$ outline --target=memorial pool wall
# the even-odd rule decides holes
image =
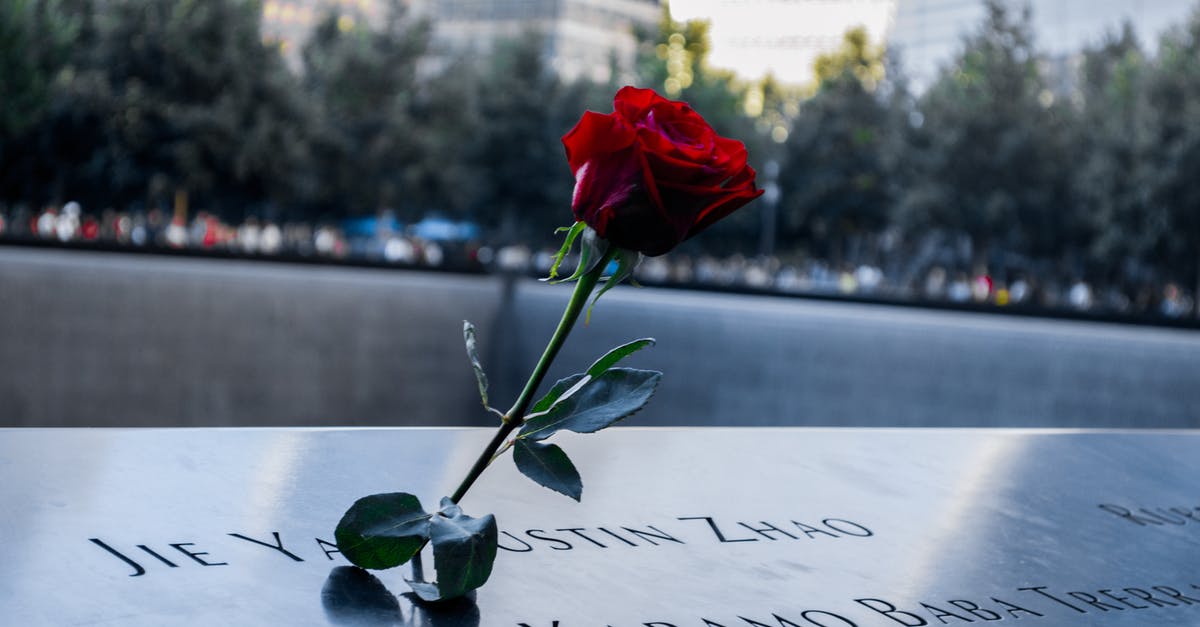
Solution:
[[[507,277],[0,247],[0,426],[338,426],[487,425],[494,419],[481,408],[461,341],[461,320],[476,324],[494,405],[507,407],[533,366],[570,293],[570,287]],[[602,297],[588,325],[575,328],[549,379],[583,369],[611,346],[643,336],[655,337],[659,344],[630,358],[629,365],[666,372],[657,396],[628,425],[773,425],[922,427],[1192,428],[1200,426],[1200,331],[777,297],[722,294],[620,286]]]

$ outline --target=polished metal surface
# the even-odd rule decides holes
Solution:
[[[988,624],[1138,626],[1200,624],[1200,431],[1143,432],[802,429],[625,429],[560,439],[584,476],[584,501],[578,504],[521,478],[507,458],[496,462],[462,503],[468,514],[496,513],[503,544],[491,580],[473,600],[448,607],[421,607],[405,596],[408,567],[368,575],[347,566],[327,543],[343,510],[357,497],[377,492],[410,490],[429,507],[450,491],[491,434],[480,429],[212,430],[0,430],[0,494],[6,510],[0,521],[0,623],[7,625],[306,625],[711,627]]]

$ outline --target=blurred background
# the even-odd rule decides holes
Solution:
[[[583,368],[611,345],[649,334],[660,341],[632,363],[667,372],[659,396],[631,424],[755,424],[925,426],[1200,427],[1200,3],[1174,0],[586,0],[0,0],[0,425],[487,425],[461,345],[461,318],[477,323],[497,405],[516,395],[571,291],[541,283],[559,243],[553,229],[570,223],[571,176],[559,139],[587,109],[607,112],[620,85],[636,84],[691,103],[720,133],[746,141],[765,196],[667,255],[646,259],[635,274],[644,289],[622,286],[604,297],[589,326],[577,329],[549,380]]]

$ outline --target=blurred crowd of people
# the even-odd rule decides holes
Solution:
[[[983,272],[952,271],[937,265],[930,267],[918,281],[899,280],[875,265],[835,265],[825,260],[809,258],[785,261],[775,256],[762,257],[693,255],[675,252],[665,256],[644,259],[635,272],[635,278],[643,284],[659,286],[679,285],[785,294],[835,296],[885,300],[1088,313],[1104,315],[1180,319],[1195,315],[1193,297],[1176,284],[1146,285],[1132,294],[1113,286],[1094,286],[1081,279],[1065,280],[1059,277],[1018,276],[1009,283]],[[500,251],[497,261],[499,268],[545,276],[553,262],[554,250],[531,252],[525,247],[509,247]]]
[[[69,202],[60,207],[46,207],[37,212],[21,209],[7,211],[0,206],[0,239],[49,242],[63,244],[92,244],[100,246],[149,250],[183,250],[243,256],[280,257],[315,257],[336,260],[376,261],[400,265],[438,267],[448,264],[463,266],[468,260],[465,254],[450,260],[451,249],[464,247],[421,238],[388,226],[366,235],[349,234],[340,225],[274,221],[250,217],[240,224],[232,225],[207,212],[197,212],[189,221],[183,213],[157,209],[141,212],[103,210],[99,215],[88,213],[76,202]]]
[[[179,213],[156,209],[145,212],[105,210],[96,215],[84,211],[78,203],[69,202],[60,207],[47,207],[37,212],[0,206],[0,241],[34,241],[68,246],[78,244],[129,250],[182,250],[191,252],[280,259],[310,258],[401,266],[495,272],[546,277],[557,251],[516,244],[494,248],[480,244],[478,237],[464,238],[442,228],[444,236],[424,237],[384,216],[368,221],[369,228],[348,224],[281,223],[250,217],[240,224],[229,225],[210,213],[198,212],[189,220]],[[1132,293],[1114,286],[1092,285],[1081,279],[1067,280],[1052,276],[1021,275],[1006,281],[988,274],[933,265],[905,281],[875,265],[837,265],[821,259],[806,258],[786,260],[775,256],[749,257],[738,255],[720,257],[676,251],[664,256],[644,259],[635,272],[636,280],[646,285],[691,287],[803,295],[821,295],[1089,313],[1150,318],[1183,319],[1197,315],[1195,297],[1176,283],[1143,286]],[[572,267],[573,257],[563,267]]]

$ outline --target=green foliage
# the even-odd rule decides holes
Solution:
[[[529,402],[595,286],[604,269],[596,267],[579,281],[555,333],[512,410],[505,414],[501,426],[453,494],[442,500],[440,510],[433,514],[424,513],[416,497],[405,493],[377,494],[357,500],[340,520],[335,533],[339,548],[356,565],[371,568],[391,568],[417,557],[409,584],[420,599],[431,602],[455,599],[487,582],[498,550],[496,521],[491,514],[477,519],[465,515],[457,504],[484,471],[500,454],[514,446],[514,462],[521,472],[539,484],[580,501],[583,483],[576,468],[560,447],[540,441],[562,429],[588,434],[603,429],[640,410],[652,395],[662,375],[658,372],[611,368],[623,358],[653,343],[648,337],[614,348],[570,381],[560,381],[549,394],[535,405],[533,414],[525,414]],[[486,379],[476,353],[474,327],[464,321],[464,338],[486,407]],[[438,581],[425,582],[418,555],[427,541],[432,543]],[[522,424],[525,428],[502,449],[501,444]],[[612,258],[605,254],[602,263]]]
[[[899,131],[895,114],[875,91],[883,71],[876,69],[881,60],[867,42],[863,30],[847,32],[843,51],[817,60],[821,80],[817,93],[802,105],[785,144],[783,159],[784,174],[780,178],[780,233],[784,239],[840,264],[845,249],[857,246],[883,229],[889,222],[889,213],[895,201],[894,191],[888,184],[893,174],[888,155],[897,148],[894,135]]]
[[[528,423],[514,443],[514,461],[521,472],[539,484],[579,501],[582,493],[582,483],[577,470],[560,447],[540,441],[561,429],[590,433],[609,426],[639,410],[653,392],[662,373],[647,371],[612,371],[613,366],[631,354],[656,342],[651,338],[641,338],[614,348],[591,365],[585,373],[576,374],[558,381],[545,396],[534,405],[527,417]]]
[[[19,200],[60,202],[65,196],[91,204],[163,201],[177,191],[195,194],[213,204],[234,209],[265,201],[287,201],[304,182],[298,175],[307,147],[297,132],[306,122],[303,100],[277,51],[262,46],[257,5],[238,0],[181,3],[164,0],[125,0],[98,4],[93,0],[34,3],[45,10],[69,11],[75,40],[49,91],[39,119],[28,124],[24,149],[10,170],[35,181],[29,185],[5,180],[5,195]]]
[[[408,562],[424,545],[430,536],[430,514],[426,513],[415,496],[405,493],[388,493],[368,496],[357,500],[345,513],[335,530],[335,538],[340,551],[349,561],[363,568],[384,569],[395,567]]]
[[[561,393],[558,401],[542,415],[528,420],[522,428],[519,437],[537,441],[544,440],[560,430],[566,430],[578,433],[592,433],[610,426],[640,410],[654,393],[662,376],[662,372],[622,368],[614,368],[586,382],[572,394]]]
[[[616,347],[612,349],[603,356],[594,362],[587,370],[585,374],[592,377],[599,376],[633,353],[656,344],[656,340],[652,338],[641,338]]]
[[[434,211],[482,223],[491,244],[546,244],[562,220],[573,183],[559,140],[587,108],[608,112],[615,85],[562,81],[547,64],[548,43],[533,32],[474,56],[431,55],[429,25],[407,14],[398,0],[380,26],[340,28],[334,15],[320,20],[295,66],[289,68],[276,44],[261,41],[260,4],[251,0],[0,0],[0,203],[37,206],[79,200],[87,210],[169,208],[176,197],[235,222],[252,213],[279,219],[339,218],[391,209],[406,223]],[[710,24],[674,20],[666,8],[657,27],[638,34],[637,82],[692,104],[720,134],[745,141],[758,172],[779,172],[778,221],[759,211],[738,212],[713,226],[711,235],[684,243],[683,252],[746,253],[761,240],[784,258],[808,253],[836,262],[874,263],[896,234],[909,252],[936,238],[967,244],[938,263],[1003,272],[1006,266],[1036,267],[1144,292],[1168,281],[1200,287],[1197,161],[1200,127],[1199,13],[1165,34],[1158,46],[1141,47],[1128,27],[1085,53],[1079,73],[1038,53],[1026,16],[995,0],[954,59],[918,97],[908,92],[899,63],[857,28],[814,64],[819,81],[813,89],[783,86],[770,77],[750,83],[709,65]]]
[[[1146,78],[1144,117],[1139,127],[1145,134],[1142,138],[1144,173],[1139,177],[1146,199],[1147,227],[1141,231],[1145,239],[1139,257],[1164,270],[1166,278],[1200,289],[1200,186],[1200,96],[1200,7],[1196,8],[1188,22],[1165,33],[1159,44],[1158,64]]]
[[[555,232],[566,232],[563,243],[556,255],[553,263],[549,271],[548,280],[553,281],[558,277],[558,269],[565,257],[569,254],[576,239],[588,226],[582,221],[577,221],[570,227],[561,227]],[[586,261],[581,258],[576,274],[580,274]],[[573,275],[571,279],[578,278]]]
[[[544,244],[564,217],[565,205],[571,197],[574,181],[564,157],[561,138],[577,121],[581,112],[587,108],[612,109],[606,100],[611,94],[595,85],[583,82],[568,84],[557,79],[545,62],[545,40],[532,31],[514,41],[499,44],[478,84],[478,102],[481,124],[472,140],[475,171],[472,181],[480,191],[480,204],[474,214],[485,224],[493,228],[496,241],[502,243],[516,240]]]
[[[414,132],[414,101],[417,90],[416,66],[427,45],[428,24],[406,21],[397,4],[382,29],[359,27],[344,29],[335,13],[327,14],[317,26],[303,53],[303,86],[311,96],[319,123],[314,130],[314,165],[319,183],[314,200],[322,212],[344,211],[354,215],[368,215],[420,200],[408,195],[407,171],[423,161],[426,152]],[[419,215],[417,208],[410,207],[409,216]]]
[[[14,138],[36,122],[49,106],[53,85],[69,59],[71,42],[79,33],[79,23],[68,12],[64,3],[52,0],[0,0],[0,103],[0,142]]]
[[[335,531],[338,548],[349,561],[362,568],[377,569],[393,568],[412,560],[428,542],[432,544],[438,580],[435,584],[413,579],[409,582],[415,592],[427,602],[455,598],[483,585],[490,575],[496,555],[498,532],[494,516],[488,515],[477,519],[465,515],[459,506],[448,498],[443,498],[438,511],[431,514],[424,511],[416,497],[406,493],[387,493],[368,496],[356,501],[343,516]]]
[[[562,449],[554,444],[518,438],[514,444],[513,459],[519,471],[540,485],[580,502],[582,494],[582,480],[576,468]]]
[[[488,381],[483,367],[478,356],[477,344],[475,327],[468,321],[463,321],[463,327],[464,343],[467,354],[475,375],[482,403],[485,408],[491,409],[488,402]]]
[[[466,516],[459,507],[448,498],[443,498],[439,512],[432,516],[430,523],[430,540],[433,546],[435,565],[439,580],[432,585],[422,581],[409,581],[410,585],[419,597],[426,601],[439,601],[457,598],[483,585],[490,576],[497,551],[498,530],[494,516],[490,514],[477,518]]]
[[[615,258],[618,265],[613,274],[606,279],[603,286],[594,296],[585,316],[585,322],[590,320],[591,311],[601,296],[622,282],[631,278],[635,269],[642,259],[642,254],[636,251],[622,249],[617,251]]]
[[[1152,225],[1140,178],[1146,175],[1144,153],[1149,146],[1144,135],[1146,60],[1129,24],[1122,31],[1085,53],[1079,79],[1083,102],[1077,114],[1072,143],[1079,157],[1071,176],[1072,193],[1079,208],[1074,231],[1089,242],[1090,263],[1099,279],[1118,283],[1137,278],[1125,273],[1128,259],[1146,260],[1155,243],[1144,235]]]
[[[551,388],[548,392],[531,407],[527,419],[534,419],[540,414],[544,413],[556,404],[561,397],[573,388],[590,375],[583,373],[577,373],[559,380]]]
[[[912,130],[907,157],[913,160],[913,175],[899,205],[901,223],[913,231],[939,228],[967,235],[974,244],[976,263],[986,262],[992,249],[1003,248],[1012,252],[1050,254],[1063,235],[1062,208],[1066,206],[1062,117],[1038,70],[1028,13],[1013,17],[1001,2],[987,2],[987,19],[977,32],[969,38],[952,68],[942,73],[916,105],[923,125]]]
[[[856,27],[845,32],[842,47],[834,52],[818,55],[814,63],[814,72],[818,81],[822,85],[851,77],[859,82],[868,91],[874,91],[876,85],[885,77],[885,58],[883,46],[871,44],[865,27]]]
[[[533,419],[555,406],[560,399],[570,391],[577,391],[576,387],[581,381],[585,384],[592,379],[603,374],[626,357],[643,348],[654,345],[656,341],[652,338],[643,338],[626,343],[614,348],[598,359],[583,373],[572,375],[556,382],[548,393],[536,402],[530,410],[526,419]]]

